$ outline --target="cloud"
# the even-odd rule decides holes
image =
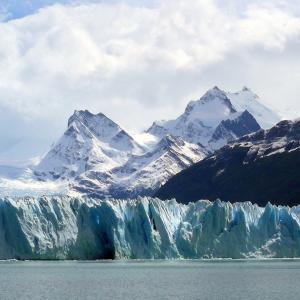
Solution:
[[[298,100],[300,94],[295,87],[299,81],[298,71],[291,74],[290,70],[300,67],[298,51],[299,45],[300,22],[295,6],[282,5],[280,1],[247,3],[243,1],[226,2],[207,0],[179,0],[175,1],[156,1],[153,6],[132,5],[116,1],[112,4],[103,3],[86,3],[75,5],[55,5],[44,8],[33,14],[20,19],[0,23],[0,127],[10,123],[12,127],[9,131],[0,130],[1,137],[19,139],[34,135],[36,141],[47,138],[50,144],[64,130],[67,118],[73,110],[86,108],[96,112],[102,111],[119,123],[131,129],[147,127],[155,118],[167,118],[176,116],[191,98],[198,97],[207,89],[217,84],[226,89],[235,89],[247,85],[262,95],[265,102],[281,109],[291,105],[300,111]],[[4,114],[13,118],[1,118]]]

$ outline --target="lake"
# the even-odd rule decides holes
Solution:
[[[26,262],[8,261],[0,262],[0,299],[29,299],[33,300],[77,299],[144,299],[256,299],[300,299],[300,260],[248,260],[226,261],[222,260],[206,261],[201,260],[173,261],[162,261],[107,261],[87,262],[65,261],[30,261]]]

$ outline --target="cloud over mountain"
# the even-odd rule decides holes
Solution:
[[[232,90],[247,84],[260,94],[267,104],[283,109],[290,107],[300,110],[298,99],[299,93],[297,89],[299,62],[299,44],[300,22],[297,4],[283,5],[278,1],[252,2],[246,5],[243,1],[225,4],[220,1],[204,0],[158,1],[151,5],[132,5],[124,1],[94,3],[80,2],[76,5],[66,5],[58,4],[44,8],[23,18],[1,23],[0,32],[0,136],[7,144],[24,139],[30,134],[35,140],[28,146],[31,150],[46,135],[50,138],[44,143],[51,143],[65,126],[64,120],[75,109],[88,109],[94,112],[103,112],[129,128],[146,128],[154,118],[174,116],[183,109],[186,99],[197,96],[215,84]],[[0,148],[0,160],[9,157]],[[4,129],[8,122],[12,127],[9,133]]]

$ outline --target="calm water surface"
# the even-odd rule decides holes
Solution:
[[[99,262],[0,262],[0,299],[25,299],[38,300],[73,299],[131,299],[236,299],[300,299],[300,260],[294,260],[280,261],[276,259],[266,261],[167,261]]]

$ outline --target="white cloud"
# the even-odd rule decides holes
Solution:
[[[50,142],[64,130],[67,116],[75,109],[87,108],[95,112],[102,111],[126,127],[141,128],[150,124],[153,119],[174,116],[182,110],[186,102],[192,97],[197,97],[211,86],[217,84],[226,89],[233,89],[248,85],[269,103],[280,108],[291,105],[300,111],[298,100],[300,93],[294,88],[299,82],[298,72],[291,74],[290,67],[300,67],[298,52],[293,50],[299,48],[300,19],[295,12],[296,6],[281,5],[279,1],[247,4],[232,9],[233,5],[207,0],[178,0],[174,1],[159,1],[154,7],[133,6],[120,3],[110,4],[85,4],[74,6],[55,5],[41,10],[37,13],[24,18],[0,24],[0,109],[0,125],[6,126],[1,119],[1,114],[14,116],[11,123],[14,128],[0,131],[3,138],[13,135],[17,139],[34,135],[37,140],[46,135]],[[282,98],[288,94],[289,98],[282,103]]]

